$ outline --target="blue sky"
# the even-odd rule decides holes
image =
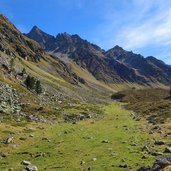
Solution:
[[[23,32],[28,32],[35,25],[36,25],[46,32],[55,35],[62,32],[67,32],[71,34],[78,34],[83,38],[98,45],[106,50],[111,48],[116,45],[120,45],[127,50],[131,50],[142,55],[147,56],[153,55],[171,65],[171,0],[47,0],[0,0],[0,12],[9,18],[16,26],[19,29]]]

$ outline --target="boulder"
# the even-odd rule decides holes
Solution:
[[[137,170],[138,171],[158,171],[165,168],[170,165],[171,165],[171,156],[164,156],[157,158],[153,166],[151,167],[142,167]]]
[[[25,168],[25,171],[38,171],[37,167],[31,164],[29,165]]]
[[[171,155],[170,157],[168,156],[165,157],[164,155],[163,157],[161,157],[157,159],[156,160],[156,164],[163,168],[171,164]]]

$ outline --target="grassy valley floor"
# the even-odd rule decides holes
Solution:
[[[4,123],[0,123],[0,139],[2,142],[0,145],[0,170],[8,170],[8,169],[20,171],[25,167],[20,163],[24,160],[28,161],[37,166],[39,171],[59,170],[64,171],[81,171],[85,170],[104,171],[110,171],[135,170],[144,165],[152,165],[155,159],[155,156],[147,154],[141,150],[143,146],[147,145],[147,146],[156,148],[160,151],[164,150],[164,146],[154,147],[154,139],[160,138],[160,134],[154,134],[150,135],[145,131],[146,123],[145,121],[137,121],[133,120],[133,114],[129,111],[123,109],[120,103],[113,103],[108,105],[104,106],[105,114],[103,119],[92,119],[81,121],[76,124],[66,123],[51,124],[33,123],[16,123],[18,124]],[[13,143],[9,144],[4,144],[2,140],[6,139],[8,134],[12,134],[14,138]],[[145,159],[141,158],[146,155]]]

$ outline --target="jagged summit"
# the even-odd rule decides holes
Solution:
[[[33,26],[32,30],[40,30],[38,26],[34,25],[36,26]]]
[[[29,34],[27,34],[28,37],[33,39],[43,46],[46,51],[55,55],[59,58],[59,54],[64,54],[60,56],[66,56],[72,60],[78,65],[83,68],[88,70],[96,79],[103,81],[107,83],[122,82],[126,81],[139,83],[144,84],[155,83],[153,82],[171,83],[171,67],[163,63],[161,65],[161,61],[157,59],[148,58],[144,58],[142,55],[133,53],[132,51],[128,51],[117,45],[107,51],[102,50],[99,46],[93,44],[83,39],[77,34],[73,35],[66,33],[67,32],[57,34],[56,38],[42,31],[35,26]]]
[[[54,37],[54,36],[51,35],[44,32],[38,27],[35,25],[27,35],[26,33],[26,36],[38,42],[42,47],[43,48],[45,49],[46,45],[47,42],[55,38]]]
[[[116,47],[115,45],[113,49],[118,50],[125,50],[123,48],[118,45],[116,45]]]

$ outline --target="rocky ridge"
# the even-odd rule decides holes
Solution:
[[[45,51],[55,55],[57,57],[62,59],[64,56],[72,60],[78,65],[83,68],[88,70],[97,80],[103,81],[107,83],[131,82],[148,85],[152,85],[153,83],[157,83],[170,84],[171,82],[170,75],[171,77],[171,70],[170,66],[159,60],[153,57],[144,58],[142,55],[133,53],[134,52],[127,51],[117,45],[113,48],[107,51],[105,51],[99,47],[87,41],[82,39],[79,35],[71,35],[67,33],[59,33],[56,37],[49,35],[38,28],[33,27],[30,33],[25,35],[41,44],[43,39],[44,47]]]

